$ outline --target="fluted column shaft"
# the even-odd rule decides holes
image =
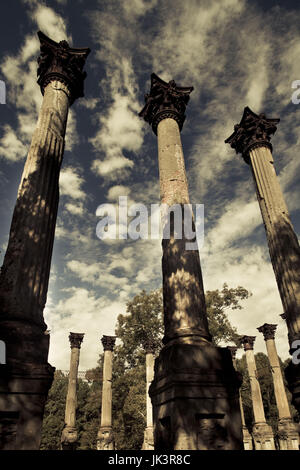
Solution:
[[[112,351],[106,350],[104,353],[103,378],[102,395],[101,418],[101,426],[111,427],[112,423],[112,418],[111,414],[112,410]]]
[[[153,380],[154,376],[154,354],[150,352],[147,352],[146,357],[146,409],[147,416],[146,420],[147,422],[147,427],[153,427],[153,415],[151,399],[149,395],[149,389],[150,385]]]
[[[53,379],[54,369],[48,363],[49,337],[43,317],[43,311],[46,301],[59,195],[58,187],[59,173],[63,155],[65,134],[69,107],[77,97],[83,96],[83,82],[86,75],[83,68],[89,49],[71,49],[66,41],[56,42],[39,32],[41,51],[38,61],[38,83],[44,96],[20,184],[12,220],[7,249],[0,275],[0,321],[1,339],[6,343],[7,361],[0,379],[0,449],[29,450],[39,449],[43,414],[48,391]],[[5,418],[2,424],[2,416],[10,415],[8,419]]]
[[[248,371],[250,381],[251,393],[252,400],[253,406],[254,419],[255,423],[266,422],[263,404],[260,387],[257,377],[256,363],[255,362],[254,351],[250,349],[245,351]]]
[[[103,336],[101,340],[104,348],[103,369],[102,399],[101,408],[101,418],[99,430],[97,436],[97,450],[114,450],[114,439],[112,429],[112,372],[113,350],[116,339],[116,337],[110,336]]]
[[[282,375],[278,356],[275,343],[275,333],[277,325],[266,323],[257,329],[262,333],[263,333],[266,344],[269,360],[271,368],[276,402],[277,406],[279,419],[278,422],[278,432],[280,449],[285,450],[298,450],[299,446],[298,441],[298,433],[295,425],[292,420]]]
[[[194,339],[209,340],[210,336],[208,330],[204,292],[199,254],[198,250],[186,250],[186,245],[188,241],[183,234],[182,239],[175,239],[171,226],[171,238],[163,238],[162,244],[163,250],[162,267],[163,279],[164,318],[165,330],[164,343],[176,338],[190,337]],[[176,204],[180,205],[183,222],[183,204],[189,204],[188,186],[178,123],[173,118],[167,118],[160,121],[157,128],[159,169],[160,179],[161,203],[166,205],[163,211]],[[162,212],[163,227],[164,229],[166,213]]]
[[[75,450],[77,441],[76,419],[77,397],[77,383],[80,349],[84,334],[76,333],[70,333],[69,339],[71,344],[71,353],[67,395],[66,399],[65,418],[65,426],[62,432],[62,436],[61,441],[63,450]]]
[[[286,393],[285,389],[278,356],[276,348],[274,334],[275,336],[276,325],[271,325],[265,324],[257,329],[264,334],[265,341],[273,379],[275,397],[278,410],[279,419],[284,418],[291,418],[291,415]]]
[[[69,375],[67,396],[66,403],[65,417],[65,421],[66,425],[71,427],[75,427],[76,423],[76,417],[77,395],[77,380],[79,360],[80,350],[77,348],[72,348],[71,351],[70,370]]]
[[[256,363],[253,348],[255,337],[249,336],[241,336],[241,342],[244,346],[248,371],[250,382],[251,394],[254,418],[254,421],[252,431],[255,447],[256,450],[275,450],[274,438],[272,428],[266,422],[263,404],[259,382],[257,376]]]
[[[270,255],[278,286],[279,291],[286,317],[289,334],[289,338],[290,346],[295,339],[300,339],[300,250],[298,241],[292,225],[287,207],[285,203],[278,179],[275,172],[274,163],[271,151],[268,147],[260,147],[250,150],[251,167],[256,187],[258,200],[266,230],[268,240]]]
[[[142,450],[154,450],[154,440],[153,417],[153,409],[149,391],[150,386],[154,378],[154,346],[152,341],[149,341],[144,344],[146,355],[146,428],[144,432],[144,439],[142,447]]]
[[[58,182],[64,147],[64,141],[69,104],[70,93],[66,85],[58,81],[52,81],[46,87],[36,129],[34,133],[22,176],[12,222],[9,241],[1,273],[1,314],[10,319],[17,319],[29,321],[45,327],[43,320],[43,310],[45,305],[47,292],[59,196]]]
[[[154,377],[149,390],[152,402],[153,412],[155,450],[171,449],[178,450],[187,450],[242,449],[241,423],[238,399],[239,380],[233,366],[229,351],[214,346],[209,333],[204,292],[200,262],[191,207],[189,201],[188,186],[180,135],[185,117],[185,110],[193,87],[180,87],[172,80],[167,83],[152,73],[150,93],[145,95],[145,105],[140,114],[151,126],[157,136],[163,235],[162,240],[163,307],[164,311],[164,345],[155,361]]]
[[[300,337],[300,249],[297,237],[294,231],[279,183],[275,172],[272,154],[271,135],[275,133],[279,119],[269,119],[262,113],[257,115],[246,107],[240,124],[236,124],[234,132],[225,142],[230,144],[237,152],[242,154],[246,162],[250,164],[256,188],[257,196],[266,232],[271,260],[286,318],[291,355],[298,349]],[[296,363],[290,363],[285,372],[295,407],[300,411],[300,365]]]

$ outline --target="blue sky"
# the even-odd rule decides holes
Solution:
[[[255,350],[265,352],[263,336],[255,329],[265,322],[278,324],[277,347],[282,358],[288,357],[287,329],[280,316],[282,309],[272,268],[250,169],[224,141],[232,133],[234,124],[240,121],[245,106],[281,120],[272,141],[275,165],[296,232],[300,234],[299,189],[299,127],[300,105],[291,104],[292,82],[300,79],[300,7],[297,1],[201,0],[126,0],[95,1],[69,0],[52,1],[12,0],[1,4],[1,44],[0,79],[5,81],[7,89],[7,105],[0,105],[0,234],[1,264],[5,251],[17,190],[42,98],[36,79],[39,44],[36,33],[39,29],[56,41],[66,39],[75,47],[91,47],[86,65],[85,98],[78,99],[70,109],[66,139],[66,147],[60,180],[60,201],[45,318],[51,333],[49,362],[58,368],[68,369],[69,360],[68,331],[85,332],[81,353],[80,369],[93,368],[102,349],[100,336],[113,333],[118,314],[125,313],[127,301],[142,289],[150,290],[161,286],[161,248],[158,240],[129,240],[101,241],[96,237],[97,207],[104,202],[117,203],[119,195],[128,195],[129,203],[159,204],[157,141],[150,128],[138,115],[144,104],[144,95],[149,89],[152,71],[166,81],[174,79],[178,85],[194,87],[187,109],[182,137],[191,201],[205,206],[205,240],[200,252],[205,289],[221,288],[225,281],[232,287],[241,285],[252,291],[253,296],[243,303],[244,310],[229,312],[229,318],[241,334],[257,335]]]

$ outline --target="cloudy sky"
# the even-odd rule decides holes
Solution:
[[[36,33],[39,29],[56,41],[65,39],[75,47],[90,47],[92,51],[86,63],[85,97],[74,102],[69,115],[64,160],[60,178],[60,201],[45,318],[51,333],[49,362],[58,368],[68,369],[70,351],[68,340],[69,331],[86,333],[81,351],[80,371],[95,366],[101,348],[100,337],[104,334],[113,334],[117,315],[126,311],[126,302],[142,289],[150,290],[161,286],[161,249],[159,240],[127,240],[101,241],[96,237],[97,207],[103,203],[117,203],[119,196],[128,196],[129,203],[159,204],[157,141],[150,128],[138,115],[150,85],[150,75],[153,71],[166,81],[174,79],[178,85],[194,87],[187,110],[187,118],[181,135],[192,203],[205,204],[205,240],[200,252],[205,289],[218,289],[227,281],[230,287],[243,286],[254,294],[243,303],[244,309],[228,313],[231,321],[241,334],[257,335],[255,350],[266,352],[263,337],[256,329],[265,322],[278,323],[277,346],[282,359],[288,357],[287,329],[281,317],[282,308],[268,252],[265,234],[249,167],[224,141],[232,132],[234,124],[240,121],[245,106],[281,120],[272,142],[276,168],[296,232],[300,233],[299,190],[299,127],[300,107],[291,102],[292,82],[300,79],[300,6],[297,0],[126,0],[50,0],[45,2],[33,0],[11,0],[1,3],[1,46],[0,79],[5,81],[7,89],[6,105],[0,105],[0,192],[1,216],[0,233],[1,265],[4,257],[17,190],[42,98],[36,79],[39,44]]]

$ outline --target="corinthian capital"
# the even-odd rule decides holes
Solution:
[[[116,339],[116,336],[106,336],[104,334],[101,340],[104,350],[104,351],[108,350],[113,351]]]
[[[70,332],[69,339],[71,347],[72,350],[72,348],[76,348],[80,349],[82,341],[83,341],[84,334],[78,333],[74,333]]]
[[[256,336],[249,336],[245,335],[240,337],[240,342],[243,346],[244,347],[244,351],[251,350],[255,349],[254,348],[254,342],[256,338]]]
[[[181,131],[185,118],[185,112],[186,106],[189,100],[189,94],[193,91],[193,87],[178,87],[174,80],[169,81],[168,83],[159,78],[156,74],[152,73],[151,76],[151,84],[150,93],[145,95],[145,106],[138,115],[142,117],[151,125],[155,134],[157,134],[157,127],[160,121],[166,118],[173,118],[178,124]]]
[[[225,143],[229,143],[236,151],[236,153],[241,153],[246,162],[249,163],[249,151],[256,147],[267,146],[272,152],[271,135],[275,133],[277,129],[277,125],[281,119],[267,119],[264,113],[258,115],[253,112],[249,107],[245,107],[243,115],[240,123],[235,125],[233,134],[225,140]]]
[[[44,94],[45,87],[53,80],[58,80],[64,83],[70,91],[70,105],[79,97],[84,97],[83,84],[87,74],[83,70],[87,56],[90,52],[90,48],[70,48],[66,41],[61,41],[58,43],[54,41],[41,32],[38,32],[38,36],[40,41],[40,47],[41,53],[38,59],[38,68],[37,72],[38,78],[38,84],[40,85],[42,94]]]
[[[265,341],[269,339],[275,339],[275,333],[277,326],[278,325],[273,324],[269,324],[265,323],[265,324],[258,328],[257,328],[259,332],[263,333]]]

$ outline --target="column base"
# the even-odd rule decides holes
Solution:
[[[99,430],[97,436],[97,450],[113,450],[115,449],[114,442],[114,438],[112,428],[111,426],[101,426]]]
[[[297,410],[300,415],[300,364],[293,364],[291,361],[287,367],[286,366],[285,372],[285,376],[288,383],[288,388],[292,395],[292,403]]]
[[[242,427],[239,400],[239,387],[241,383],[241,377],[233,367],[231,354],[228,349],[215,347],[209,343],[205,345],[172,342],[173,344],[164,346],[155,362],[155,369],[154,380],[150,386],[149,393],[152,401],[154,420],[154,450],[243,450]]]
[[[154,450],[154,430],[152,426],[150,427],[146,427],[145,431],[144,432],[144,439],[143,443],[141,451],[142,450]]]
[[[44,407],[47,399],[47,395],[52,383],[55,368],[47,364],[22,363],[24,364],[4,365],[0,365],[0,450],[39,450],[40,444]]]
[[[243,426],[242,430],[243,436],[243,440],[244,450],[253,450],[253,440],[251,435],[249,432],[248,428],[245,426]]]
[[[78,435],[76,427],[66,426],[66,424],[62,432],[61,439],[61,450],[76,450],[77,446]]]
[[[280,450],[299,450],[299,435],[298,430],[295,424],[291,418],[281,418],[278,423],[278,434]]]
[[[262,423],[254,423],[252,430],[252,434],[254,442],[255,450],[276,450],[275,447],[273,432],[271,426],[264,422]]]

